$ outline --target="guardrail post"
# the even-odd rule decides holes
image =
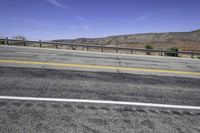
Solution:
[[[6,44],[9,45],[8,37],[6,37]]]
[[[133,49],[131,49],[131,54],[133,54]]]
[[[42,47],[41,40],[39,40],[39,44],[41,48]]]
[[[149,55],[149,53],[147,49],[146,51],[146,55]]]
[[[176,57],[178,57],[179,53],[177,51],[176,53]]]
[[[26,42],[24,38],[23,40],[24,46],[26,46]]]
[[[191,58],[195,57],[194,56],[193,52],[191,55]]]
[[[103,47],[101,47],[101,52],[103,52]]]

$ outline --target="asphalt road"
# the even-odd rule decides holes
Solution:
[[[80,68],[66,67],[60,67],[44,65],[5,63],[0,62],[0,96],[7,96],[34,97],[85,99],[136,102],[154,103],[178,105],[200,106],[200,75],[195,76],[187,74],[166,74],[150,72],[140,72],[134,71],[125,73],[118,70],[104,70],[98,68],[93,70]],[[200,132],[200,110],[178,109],[161,108],[136,106],[101,104],[81,103],[28,101],[30,100],[21,101],[19,100],[0,100],[0,128],[1,132],[103,132],[120,132],[164,132],[190,133]],[[4,47],[0,46],[0,60],[9,60],[28,61],[47,62],[68,63],[98,65],[143,68],[150,69],[186,71],[191,72],[200,72],[200,60],[184,59],[164,57],[129,56],[125,55],[103,54],[68,51],[36,49],[17,47]]]
[[[185,71],[200,72],[200,60],[195,59],[183,58],[168,57],[152,56],[131,55],[117,54],[109,54],[93,52],[87,52],[67,50],[46,49],[40,48],[19,47],[13,46],[0,46],[0,59],[17,60],[39,61],[50,62],[64,63],[87,64],[96,65],[117,66],[133,67],[138,68],[146,68],[159,69],[172,70]]]

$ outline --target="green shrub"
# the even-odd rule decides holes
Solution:
[[[153,47],[147,44],[146,46],[145,44],[145,49],[153,49]]]
[[[23,41],[12,41],[12,43],[10,44],[15,45],[24,45],[25,42]]]
[[[146,46],[145,44],[145,49],[153,49],[153,47],[147,44]],[[146,55],[150,55],[151,54],[148,50],[146,53]]]
[[[20,35],[12,37],[14,39],[21,40],[25,40],[27,39],[23,36]]]
[[[27,39],[23,36],[20,35],[16,36],[15,36],[11,38],[15,39],[19,41],[12,41],[11,44],[14,45],[25,45],[25,40]]]
[[[0,44],[5,44],[5,41],[0,41]]]
[[[178,57],[178,53],[177,52],[179,51],[177,47],[173,47],[169,49],[166,49],[172,52],[165,52],[165,56],[169,56]]]

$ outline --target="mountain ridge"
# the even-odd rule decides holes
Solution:
[[[141,33],[137,34],[117,35],[111,36],[96,38],[87,38],[67,39],[63,39],[53,40],[55,42],[76,43],[87,44],[95,45],[112,46],[114,46],[136,48],[143,48],[148,44],[155,48],[161,48],[165,49],[173,47],[177,47],[181,50],[185,50],[200,51],[200,29],[198,29],[193,31],[187,32],[172,32],[152,33]]]

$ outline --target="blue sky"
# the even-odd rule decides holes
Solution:
[[[30,39],[41,39],[45,40],[49,39],[68,38],[91,37],[100,37],[113,35],[130,34],[152,32],[181,31],[189,31],[197,29],[200,29],[200,0],[0,0],[0,36],[6,36],[11,37],[17,35],[23,35]]]

